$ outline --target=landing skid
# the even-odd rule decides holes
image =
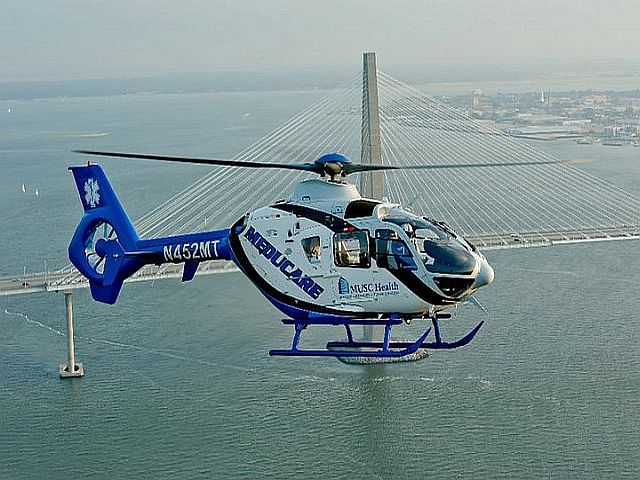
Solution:
[[[401,324],[404,320],[394,317],[382,320],[329,318],[325,319],[285,319],[281,321],[286,325],[294,325],[295,330],[291,348],[270,350],[269,354],[273,356],[318,356],[335,357],[346,363],[385,363],[401,361],[416,361],[425,358],[427,349],[455,349],[466,345],[472,341],[485,321],[481,322],[465,336],[455,342],[446,342],[442,340],[438,323],[440,319],[449,318],[449,314],[441,314],[431,317],[432,326],[428,327],[418,339],[412,342],[390,340],[392,326]],[[302,349],[298,347],[303,330],[311,325],[344,325],[347,336],[347,341],[332,341],[327,343],[325,349]],[[385,327],[384,338],[382,342],[368,342],[355,340],[351,329],[352,325],[376,325]],[[425,341],[433,329],[434,335],[434,341]]]

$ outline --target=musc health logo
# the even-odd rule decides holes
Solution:
[[[344,277],[340,277],[338,283],[338,293],[341,295],[345,295],[350,293],[350,287],[349,283]]]
[[[94,178],[90,178],[85,182],[84,187],[85,194],[84,198],[87,204],[92,208],[96,207],[100,201],[100,196],[99,192],[100,188],[98,182]]]

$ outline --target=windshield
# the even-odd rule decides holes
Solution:
[[[435,273],[468,274],[474,270],[476,263],[476,259],[466,246],[457,237],[445,223],[421,217],[394,207],[383,220],[397,225],[405,232],[420,254],[425,265],[428,270]]]
[[[394,207],[387,216],[381,219],[384,221],[399,225],[411,239],[415,238],[424,240],[425,239],[437,241],[457,240],[455,235],[444,223],[429,219],[425,217],[420,217],[409,212]]]

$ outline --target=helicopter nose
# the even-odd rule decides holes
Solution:
[[[494,271],[492,267],[488,263],[484,258],[481,264],[480,270],[476,279],[473,286],[475,288],[479,288],[488,285],[492,283],[494,279]]]

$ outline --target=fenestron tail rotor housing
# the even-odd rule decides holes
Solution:
[[[99,275],[104,275],[106,256],[106,252],[101,247],[104,242],[118,239],[117,233],[114,227],[109,223],[105,221],[99,221],[87,230],[85,240],[84,247],[85,256],[87,263],[92,270]]]

